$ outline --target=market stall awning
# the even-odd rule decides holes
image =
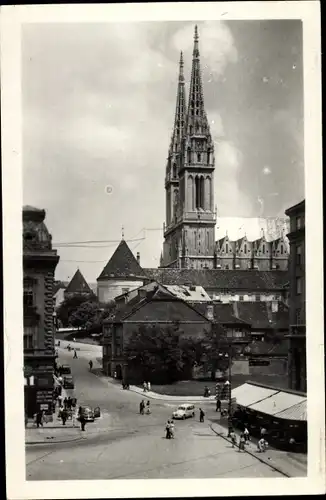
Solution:
[[[276,389],[271,389],[246,383],[232,390],[232,397],[236,397],[236,403],[241,406],[247,407],[252,405],[278,393],[280,391]]]
[[[264,413],[270,415],[275,415],[290,409],[300,403],[306,401],[306,397],[295,394],[288,393],[288,392],[279,391],[262,400],[250,405],[250,409]]]
[[[284,410],[279,413],[275,414],[276,417],[279,418],[290,420],[303,421],[307,421],[307,402],[306,400],[289,408]]]

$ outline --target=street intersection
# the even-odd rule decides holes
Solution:
[[[66,344],[62,342],[59,351],[59,363],[70,364],[75,382],[75,393],[79,404],[86,404],[101,407],[101,418],[92,423],[87,424],[85,433],[75,428],[76,441],[49,444],[43,443],[26,447],[26,479],[30,480],[127,479],[155,478],[160,479],[178,478],[285,477],[251,454],[232,448],[230,443],[215,434],[210,427],[211,419],[216,419],[215,406],[211,403],[205,403],[206,420],[200,424],[198,410],[194,419],[175,422],[175,440],[165,440],[165,424],[178,402],[151,399],[152,414],[148,415],[139,415],[139,404],[142,399],[146,399],[146,394],[139,394],[130,390],[123,390],[120,385],[108,381],[106,377],[99,376],[89,371],[88,362],[92,358],[95,370],[99,366],[100,348],[96,346],[81,344],[77,359],[73,359],[72,354],[62,347]]]

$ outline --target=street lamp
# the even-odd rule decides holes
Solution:
[[[228,386],[228,436],[229,437],[232,427],[232,372],[231,368],[232,364],[232,344],[228,344],[228,352],[224,353],[219,353],[219,357],[224,357],[228,359],[228,379],[229,380],[224,383]]]

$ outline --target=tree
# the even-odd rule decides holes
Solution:
[[[232,363],[232,359],[235,354],[235,350],[232,344],[232,340],[228,339],[226,329],[219,324],[214,322],[210,331],[207,331],[204,342],[204,353],[202,358],[203,362],[207,369],[211,371],[212,380],[215,380],[215,374],[217,370],[224,372],[229,368],[229,364]]]
[[[149,380],[164,383],[171,383],[180,379],[185,368],[194,363],[196,348],[196,341],[191,339],[184,339],[183,334],[178,325],[161,327],[157,325],[151,326],[140,326],[131,336],[128,342],[124,348],[124,356],[130,368],[141,374],[143,380]]]
[[[93,301],[87,301],[89,302],[84,302],[70,315],[69,319],[69,323],[74,327],[81,328],[85,329],[87,323],[93,320],[98,311],[98,303]]]
[[[65,328],[69,326],[69,319],[72,314],[78,309],[81,304],[90,301],[97,301],[97,297],[93,294],[85,295],[75,294],[70,296],[63,301],[59,307],[57,311],[57,318]]]

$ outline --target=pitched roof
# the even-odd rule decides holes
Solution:
[[[68,285],[65,290],[65,293],[92,293],[92,291],[79,269],[77,269],[77,271]]]
[[[233,302],[234,311],[238,317],[249,323],[255,329],[259,328],[266,329],[274,328],[275,329],[287,329],[289,325],[288,307],[281,302],[278,302],[278,312],[272,312],[272,305],[269,301],[251,302],[247,302]]]
[[[121,241],[115,251],[97,279],[98,280],[107,279],[111,277],[116,278],[144,277],[145,273],[137,261],[130,249],[125,240],[121,240]]]
[[[165,285],[180,285],[189,284],[201,286],[207,290],[217,289],[234,290],[259,291],[264,290],[281,290],[289,280],[287,271],[282,271],[278,270],[274,271],[246,270],[231,270],[211,269],[213,270],[203,269],[202,270],[194,269],[159,268],[144,268],[144,272],[149,280],[157,281]]]
[[[213,307],[214,317],[215,321],[223,325],[233,325],[238,324],[243,326],[248,325],[248,326],[251,324],[237,317],[236,317],[234,313],[233,306],[231,303],[212,303]],[[192,304],[198,311],[205,315],[207,311],[207,305],[210,305],[210,303],[205,304],[203,303],[199,304]]]

